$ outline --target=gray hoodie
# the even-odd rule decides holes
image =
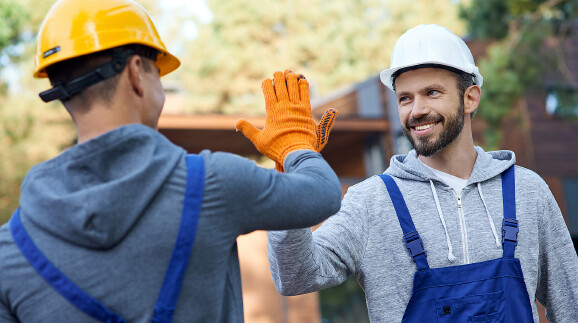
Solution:
[[[33,240],[50,261],[82,289],[129,322],[150,322],[153,310],[175,241],[180,222],[187,174],[184,150],[172,144],[156,130],[140,125],[131,125],[116,129],[90,141],[74,146],[57,157],[34,167],[27,175],[22,185],[21,200],[21,220]],[[205,165],[205,184],[201,212],[193,250],[185,276],[174,318],[174,322],[242,322],[243,314],[239,266],[236,244],[237,236],[259,229],[291,229],[310,226],[320,222],[338,210],[341,196],[339,181],[334,173],[317,152],[301,150],[289,155],[285,163],[285,174],[259,167],[252,161],[231,154],[201,152]],[[14,244],[9,228],[8,223],[0,228],[0,322],[93,322],[95,321],[66,301],[35,272]]]
[[[401,228],[385,185],[377,175],[349,188],[343,200],[341,210],[312,233],[310,229],[269,232],[269,260],[274,282],[279,292],[284,295],[296,295],[319,290],[340,284],[351,274],[355,275],[366,296],[370,320],[374,322],[400,322],[411,295],[413,278],[416,266],[406,249]],[[429,266],[435,268],[480,262],[501,257],[501,227],[503,212],[500,174],[516,161],[514,154],[507,151],[485,152],[477,146],[477,159],[467,185],[462,192],[456,192],[444,183],[416,158],[415,150],[405,156],[394,156],[386,173],[393,176],[403,195],[417,230],[422,238]],[[547,185],[536,173],[516,165],[516,207],[520,230],[515,255],[520,261],[533,308],[534,321],[538,322],[535,297],[547,308],[551,322],[578,322],[578,259],[560,210]]]

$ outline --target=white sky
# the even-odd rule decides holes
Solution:
[[[158,29],[162,32],[163,26],[170,24],[172,15],[177,14],[183,17],[194,17],[199,23],[209,23],[212,19],[213,15],[205,0],[163,0],[160,2],[161,8],[166,9],[167,12],[156,25]],[[197,34],[197,27],[194,20],[186,20],[181,29],[184,36],[191,39],[195,38]]]

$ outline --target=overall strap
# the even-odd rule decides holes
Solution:
[[[188,175],[187,180],[185,196],[180,226],[175,245],[159,296],[154,310],[153,323],[165,323],[172,322],[173,315],[177,304],[180,291],[194,242],[200,213],[204,189],[204,177],[205,173],[203,160],[201,156],[197,155],[187,155],[186,158]]]
[[[126,321],[116,314],[112,312],[104,305],[86,293],[75,284],[50,262],[37,247],[28,234],[21,222],[20,215],[20,210],[18,207],[10,221],[10,229],[14,240],[21,252],[39,275],[61,295],[77,308],[93,318],[102,322],[113,323],[125,323]]]
[[[173,251],[155,307],[152,322],[157,323],[171,322],[177,302],[185,272],[194,242],[201,207],[204,188],[204,165],[202,157],[195,155],[187,155],[186,158],[188,175],[180,227]],[[112,312],[105,306],[82,290],[51,263],[37,247],[23,226],[19,214],[21,209],[17,209],[10,221],[10,229],[16,244],[21,252],[40,276],[60,294],[78,309],[97,320],[108,323],[127,323],[124,319]]]
[[[404,235],[404,239],[411,256],[416,263],[418,270],[427,270],[429,267],[422,241],[415,227],[404,199],[397,185],[392,177],[386,174],[380,175],[380,177],[386,186],[394,207]]]
[[[515,191],[515,166],[511,165],[507,170],[502,173],[502,185],[503,203],[504,217],[503,215],[502,234],[503,257],[508,258],[513,258],[517,244],[517,238],[519,230],[516,218]]]

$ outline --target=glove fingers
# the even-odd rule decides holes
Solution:
[[[316,151],[319,152],[323,149],[326,144],[328,140],[329,134],[334,124],[336,118],[338,114],[338,110],[334,109],[335,108],[330,108],[325,112],[316,128],[317,140],[316,147]]]
[[[309,89],[309,84],[305,77],[301,74],[300,73],[298,77],[298,81],[300,96],[301,102],[305,103],[310,104]]]
[[[280,72],[275,72],[274,75],[274,79],[273,83],[275,91],[276,96],[279,101],[289,99],[284,73]]]
[[[277,99],[273,85],[273,81],[270,79],[265,79],[262,83],[262,90],[265,98],[265,102],[267,107],[272,106],[277,100]]]
[[[245,119],[241,119],[237,121],[236,126],[237,131],[241,131],[246,137],[254,143],[255,138],[256,139],[260,132],[260,130],[256,128],[250,123],[246,120]]]
[[[290,101],[294,103],[299,103],[300,101],[300,90],[298,84],[298,78],[296,74],[291,71],[286,71],[285,73],[285,77],[287,85],[288,93]]]

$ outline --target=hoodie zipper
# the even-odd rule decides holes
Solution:
[[[465,217],[463,211],[461,199],[461,191],[460,194],[455,193],[457,197],[458,213],[460,224],[462,237],[463,257],[464,264],[469,264],[468,243],[466,225],[465,221]]]

